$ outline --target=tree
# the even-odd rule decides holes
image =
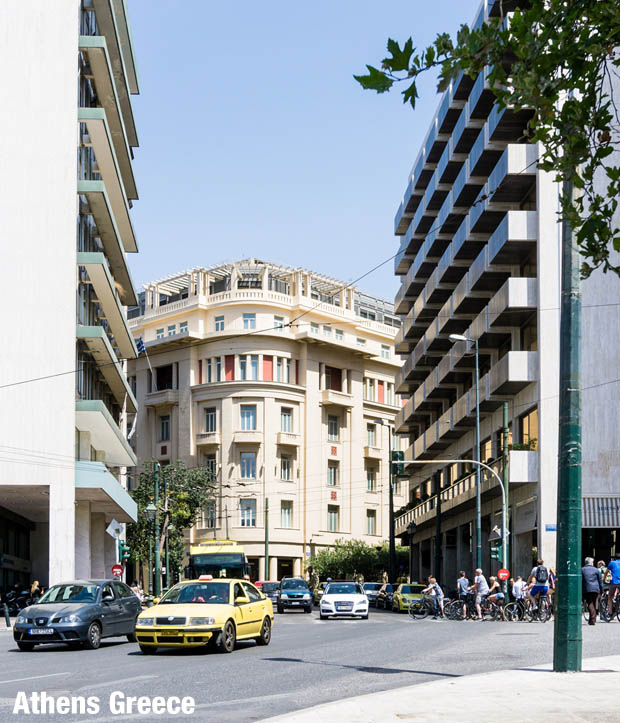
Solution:
[[[185,529],[193,526],[197,515],[204,507],[214,500],[214,482],[212,473],[206,468],[201,467],[188,469],[181,460],[171,464],[160,467],[159,488],[159,515],[160,535],[159,539],[160,553],[164,552],[166,533],[168,531],[170,567],[178,572],[182,568],[184,544],[183,534]],[[128,527],[128,541],[135,559],[142,562],[148,560],[153,531],[145,515],[145,508],[154,501],[154,489],[155,483],[153,461],[145,464],[144,469],[140,474],[138,487],[130,492],[138,507],[138,521]]]
[[[574,185],[575,194],[561,193],[562,215],[571,225],[583,259],[582,276],[587,277],[596,268],[620,274],[620,266],[613,263],[612,251],[620,251],[620,230],[614,222],[620,191],[620,167],[611,161],[619,142],[620,120],[611,77],[619,78],[620,3],[614,0],[499,0],[495,4],[500,12],[475,30],[462,24],[454,40],[446,33],[439,33],[432,45],[417,54],[411,37],[402,45],[389,38],[387,45],[389,56],[383,59],[381,69],[368,65],[368,74],[353,77],[365,88],[384,94],[396,83],[406,83],[402,98],[415,109],[418,75],[436,67],[439,71],[438,91],[444,91],[461,71],[474,78],[487,67],[489,85],[500,107],[531,112],[526,140],[543,144],[538,167],[555,174],[555,180]],[[520,5],[507,20],[503,9],[509,6]]]
[[[348,540],[340,539],[335,542],[334,547],[322,549],[311,559],[310,564],[321,580],[325,580],[328,576],[334,579],[352,579],[356,576],[362,574],[365,580],[379,580],[382,571],[387,570],[389,553],[387,543],[379,548],[369,545],[361,540],[354,539]],[[397,567],[406,569],[408,565],[408,548],[397,547]]]

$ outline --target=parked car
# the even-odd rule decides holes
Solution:
[[[333,616],[337,617],[348,616],[359,617],[363,619],[368,619],[369,605],[368,598],[363,588],[359,583],[351,582],[332,582],[326,587],[320,603],[320,619],[323,620]]]
[[[263,594],[273,602],[271,603],[275,606],[277,605],[280,583],[277,581],[261,581],[260,589]],[[258,587],[258,583],[256,583],[256,587]]]
[[[421,584],[403,584],[398,585],[393,595],[392,602],[392,610],[395,612],[407,612],[412,601],[414,600],[423,598],[422,592],[425,588],[425,585]]]
[[[324,593],[324,590],[328,582],[320,582],[317,588],[314,589],[313,594],[313,599],[314,605],[318,606],[322,597]]]
[[[278,595],[277,609],[278,613],[282,613],[287,609],[303,609],[305,613],[311,613],[313,604],[311,593],[305,578],[282,578]]]
[[[21,651],[32,651],[35,645],[50,643],[66,643],[72,646],[83,646],[89,649],[98,649],[103,638],[109,637],[126,636],[130,642],[135,642],[134,632],[135,622],[142,609],[140,601],[127,585],[117,580],[78,580],[52,586],[37,603],[21,610],[13,629],[14,639]]]
[[[384,583],[381,587],[377,595],[376,602],[376,608],[382,608],[386,610],[390,610],[392,606],[392,600],[394,588],[391,583]]]
[[[377,598],[378,593],[382,586],[382,583],[374,582],[368,582],[363,584],[363,588],[368,598],[370,606],[376,606]]]

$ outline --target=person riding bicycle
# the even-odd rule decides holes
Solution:
[[[607,591],[608,601],[608,609],[611,614],[614,609],[613,606],[613,602],[616,595],[620,596],[620,562],[617,555],[613,554],[607,568],[610,578]],[[620,605],[620,602],[615,603]]]
[[[490,576],[489,581],[491,583],[488,594],[487,599],[492,602],[503,604],[505,597],[499,582],[495,576]]]
[[[465,571],[461,570],[459,573],[459,577],[456,584],[458,597],[459,600],[462,601],[462,606],[463,617],[467,616],[466,615],[466,603],[468,592],[469,584],[469,580],[466,576]]]
[[[442,589],[437,582],[436,578],[431,576],[428,580],[429,584],[422,592],[424,594],[429,594],[433,603],[434,611],[434,619],[437,619],[439,610],[442,618],[444,614],[444,594]]]
[[[528,579],[528,583],[532,585],[529,591],[529,597],[534,609],[538,606],[538,599],[540,595],[547,596],[549,589],[549,570],[544,565],[544,561],[541,559],[537,559],[537,566],[533,568]]]
[[[475,596],[475,606],[478,620],[483,620],[481,605],[483,597],[484,598],[489,594],[489,587],[487,581],[482,572],[482,569],[478,568],[475,571],[474,584],[469,589]]]

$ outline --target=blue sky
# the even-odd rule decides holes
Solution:
[[[405,189],[407,177],[436,107],[435,77],[430,76],[421,84],[421,99],[415,112],[403,105],[398,91],[379,96],[361,89],[351,76],[364,71],[365,63],[379,64],[390,36],[402,41],[413,34],[415,46],[424,47],[441,31],[454,32],[460,23],[472,21],[480,0],[442,0],[435,2],[392,0],[332,0],[217,3],[212,0],[128,0],[142,93],[133,99],[140,145],[135,151],[135,169],[140,197],[132,211],[141,253],[129,257],[135,285],[181,270],[252,256],[292,266],[302,266],[350,282],[396,252],[399,240],[393,235],[393,218]],[[398,286],[391,261],[358,284],[364,290],[391,300]]]

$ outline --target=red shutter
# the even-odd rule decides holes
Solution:
[[[384,394],[384,382],[380,380],[378,380],[378,402],[383,404],[385,399]]]
[[[234,381],[234,371],[235,359],[234,355],[225,355],[225,381]]]
[[[203,383],[202,373],[203,371],[202,364],[202,360],[198,360],[198,383],[201,384]]]
[[[263,355],[263,381],[273,381],[273,356],[269,355]]]

